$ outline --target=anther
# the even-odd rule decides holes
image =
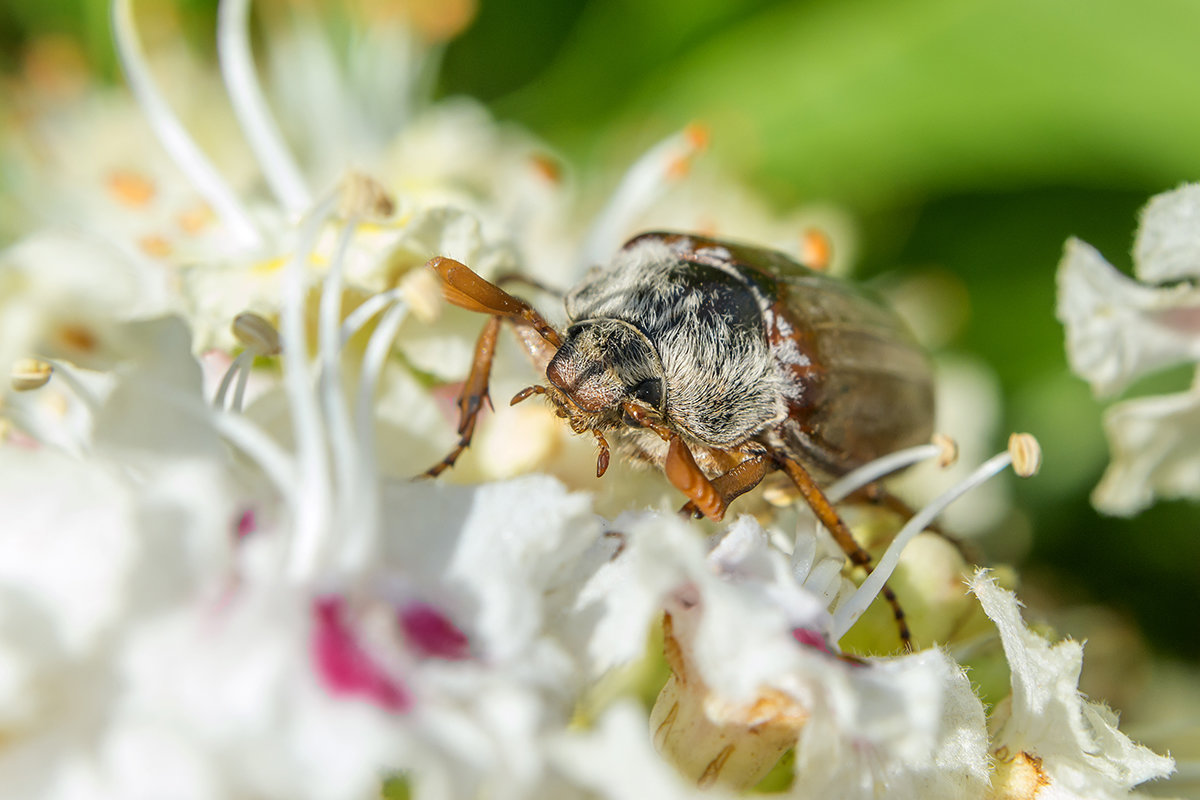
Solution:
[[[234,335],[249,350],[259,356],[270,356],[280,354],[281,346],[279,334],[275,327],[263,317],[253,312],[246,311],[239,314],[235,317],[231,327]]]
[[[940,448],[940,454],[938,458],[938,464],[942,469],[949,467],[957,461],[958,457],[958,446],[954,439],[944,434],[936,433],[931,438],[931,443]]]
[[[381,183],[364,173],[351,171],[345,176],[340,187],[338,208],[339,216],[346,218],[364,217],[369,218],[386,218],[395,213],[395,202]]]
[[[1039,443],[1033,435],[1026,433],[1013,433],[1009,438],[1008,451],[1012,458],[1013,471],[1020,477],[1031,477],[1039,471],[1041,463],[1041,451]]]
[[[16,361],[11,370],[10,376],[12,388],[16,391],[31,391],[42,387],[49,381],[53,371],[52,366],[47,362],[31,358],[24,358]]]

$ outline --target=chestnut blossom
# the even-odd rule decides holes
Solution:
[[[562,215],[560,188],[524,135],[500,131],[472,104],[423,108],[417,91],[431,52],[392,20],[371,29],[359,58],[392,69],[343,72],[310,19],[272,54],[282,80],[301,74],[323,104],[283,95],[283,109],[311,114],[296,158],[252,68],[246,0],[222,0],[218,24],[222,77],[269,199],[219,171],[172,110],[139,48],[130,0],[113,2],[118,49],[136,100],[170,167],[108,188],[127,199],[199,197],[208,215],[151,249],[99,212],[83,236],[39,231],[0,256],[0,359],[16,366],[14,389],[0,392],[0,508],[0,796],[59,798],[374,798],[386,783],[417,799],[723,797],[749,790],[771,770],[784,771],[790,797],[1009,797],[1021,769],[1033,769],[1053,796],[1117,797],[1171,769],[1170,762],[1133,744],[1075,690],[1079,646],[1045,644],[1023,628],[1012,599],[981,574],[966,589],[967,565],[945,540],[919,531],[953,499],[1010,464],[1023,475],[1037,467],[1033,440],[1019,438],[900,527],[870,576],[850,572],[827,534],[802,512],[764,523],[746,514],[704,537],[676,515],[657,510],[662,482],[611,474],[603,495],[579,491],[579,469],[554,461],[569,435],[534,413],[523,429],[541,441],[516,443],[500,424],[476,444],[483,457],[449,482],[411,481],[454,441],[445,412],[470,358],[473,332],[447,314],[421,265],[433,254],[459,258],[486,273],[527,263],[536,274],[602,257],[680,175],[702,142],[694,129],[667,137],[628,170],[607,207],[580,237],[549,235],[546,222]],[[954,654],[960,638],[984,628],[994,620],[1013,674],[1013,699],[991,720]],[[867,620],[885,580],[900,586],[921,651],[896,654],[894,617],[881,637]],[[834,500],[920,459],[947,459],[947,447],[928,445],[888,455],[828,487]],[[638,686],[638,665],[660,659],[645,643],[658,630],[670,678]],[[376,113],[357,94],[377,80],[405,101]],[[369,175],[346,169],[346,151],[367,152]],[[630,698],[638,688],[658,697],[650,710]]]
[[[1153,198],[1143,210],[1133,252],[1135,281],[1111,266],[1094,248],[1076,239],[1069,240],[1058,273],[1058,315],[1066,330],[1068,358],[1072,369],[1091,384],[1093,390],[1100,398],[1117,394],[1141,377],[1168,366],[1200,361],[1200,315],[1200,292],[1190,282],[1200,275],[1200,185],[1186,185]],[[1121,401],[1106,409],[1104,423],[1112,461],[1092,496],[1095,506],[1106,513],[1131,515],[1152,504],[1157,497],[1192,497],[1200,495],[1200,389],[1194,384],[1188,391]]]

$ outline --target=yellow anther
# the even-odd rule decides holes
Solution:
[[[1023,433],[1014,433],[1009,437],[1008,450],[1012,458],[1013,471],[1020,477],[1029,477],[1037,473],[1040,468],[1042,456],[1040,446],[1033,434]]]
[[[48,382],[54,370],[49,363],[34,358],[24,358],[16,361],[11,370],[10,376],[13,389],[17,391],[28,391],[40,388]]]
[[[940,448],[941,452],[938,458],[938,463],[941,468],[946,468],[955,463],[958,457],[958,446],[954,439],[944,434],[936,433],[931,437],[931,442],[935,445]]]

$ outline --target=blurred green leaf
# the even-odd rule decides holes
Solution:
[[[651,121],[663,130],[700,117],[714,125],[716,158],[753,175],[783,198],[820,197],[846,201],[858,207],[879,207],[916,194],[983,186],[1002,188],[1045,182],[1163,187],[1200,172],[1200,103],[1194,98],[1194,78],[1199,73],[1200,4],[1183,0],[976,0],[917,0],[900,4],[866,0],[824,0],[768,6],[740,19],[731,4],[706,3],[698,14],[690,4],[596,4],[581,22],[582,29],[543,78],[499,106],[574,152],[588,152],[607,129],[596,122],[613,118],[619,128],[636,129]]]

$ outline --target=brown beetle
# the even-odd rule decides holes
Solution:
[[[427,474],[434,477],[450,466],[469,444],[484,400],[500,322],[508,318],[548,381],[521,391],[512,402],[542,393],[577,433],[591,432],[600,447],[596,475],[604,474],[609,458],[610,435],[635,457],[660,465],[670,481],[690,499],[683,511],[720,520],[731,500],[755,487],[770,470],[783,470],[853,562],[869,570],[871,562],[820,489],[820,484],[895,450],[928,441],[934,424],[931,364],[897,315],[863,289],[811,270],[774,251],[687,234],[654,232],[629,240],[607,268],[596,270],[566,295],[567,329],[560,335],[533,308],[449,258],[434,258],[429,264],[442,278],[445,297],[457,306],[492,315],[478,341],[472,368],[460,399],[459,445]],[[908,640],[894,596],[886,592],[901,623],[901,637]]]

